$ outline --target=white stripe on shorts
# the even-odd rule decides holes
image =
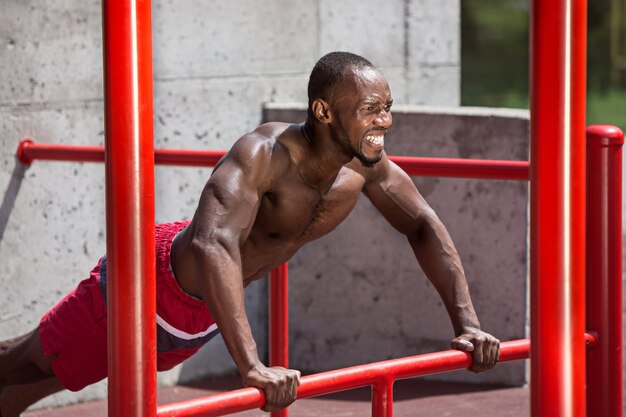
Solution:
[[[169,333],[181,339],[186,340],[190,340],[202,337],[218,329],[216,323],[211,324],[206,330],[193,334],[188,333],[182,330],[176,328],[167,322],[161,317],[157,313],[156,320],[157,324]]]

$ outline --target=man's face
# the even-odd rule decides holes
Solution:
[[[384,135],[393,122],[390,110],[393,102],[388,83],[376,69],[370,68],[349,70],[346,81],[335,88],[332,95],[332,106],[335,116],[336,131],[348,150],[366,166],[371,167],[382,158],[384,143]]]

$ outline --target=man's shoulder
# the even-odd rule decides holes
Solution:
[[[257,149],[269,146],[271,148],[285,136],[290,136],[290,130],[294,130],[294,125],[292,124],[276,122],[263,123],[253,130],[245,134],[236,141],[233,147],[233,150],[237,150],[242,147]]]
[[[230,156],[243,156],[248,157],[254,155],[261,157],[265,154],[269,155],[274,149],[279,137],[289,126],[288,124],[276,123],[266,123],[247,133],[240,137],[234,144],[229,152]]]
[[[290,159],[288,147],[284,145],[284,136],[289,135],[288,131],[292,125],[285,123],[265,123],[254,130],[245,134],[236,141],[226,156],[226,159],[239,163],[239,165],[250,168],[255,167],[268,173],[279,171],[289,165]]]
[[[289,123],[279,122],[269,122],[259,125],[258,127],[248,134],[262,138],[277,140],[278,138],[287,133],[289,129],[292,129],[295,125]]]

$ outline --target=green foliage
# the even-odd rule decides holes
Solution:
[[[589,91],[587,99],[587,125],[594,124],[611,124],[621,128],[622,130],[626,130],[626,90],[622,89],[612,89],[605,92],[597,91]]]
[[[462,71],[462,105],[469,105],[499,107],[511,101],[511,97],[523,97],[528,92],[529,17],[527,8],[518,6],[520,2],[501,0],[461,0]],[[514,99],[511,105],[527,107],[527,99],[521,101]]]
[[[461,100],[463,105],[497,107],[528,108],[529,72],[529,0],[461,0],[462,76]],[[602,123],[614,124],[622,128],[626,128],[626,86],[610,85],[609,47],[610,19],[609,20],[610,0],[595,0],[589,3],[588,20],[588,77],[587,124]]]

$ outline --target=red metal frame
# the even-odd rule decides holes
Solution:
[[[108,416],[150,417],[156,415],[156,306],[154,234],[154,207],[153,114],[150,0],[116,0],[103,2],[104,84],[105,106],[107,259],[108,283],[107,287],[108,313],[108,393]]]
[[[443,351],[367,364],[315,374],[303,377],[298,392],[298,399],[307,398],[367,386],[373,386],[372,417],[391,417],[393,412],[392,395],[392,381],[471,367],[471,354],[455,350]],[[212,417],[225,415],[262,407],[264,403],[264,395],[261,390],[254,388],[246,388],[196,399],[160,406],[157,413],[158,417]],[[527,339],[502,342],[499,362],[504,362],[528,358],[531,342]],[[592,335],[585,335],[587,342],[592,347],[597,339]]]
[[[590,184],[588,202],[588,226],[595,234],[591,233],[588,248],[589,265],[588,272],[589,279],[588,310],[590,331],[600,335],[600,342],[590,355],[589,363],[593,372],[589,373],[588,386],[596,388],[604,395],[594,395],[594,407],[589,409],[589,417],[613,415],[603,410],[621,410],[621,303],[621,148],[624,133],[612,126],[592,126],[588,130]],[[441,352],[333,371],[304,377],[298,399],[366,385],[372,385],[372,416],[392,416],[393,380],[461,368],[468,366],[466,354],[457,351]],[[264,400],[261,392],[254,389],[244,389],[178,404],[159,407],[159,416],[222,415],[262,406]],[[272,271],[270,287],[272,301],[270,315],[271,363],[288,366],[288,321],[287,264]],[[18,147],[18,157],[27,164],[36,159],[63,160],[56,145],[44,145],[40,148],[30,140],[23,140]],[[501,361],[520,359],[528,357],[529,341],[503,342]],[[97,161],[92,156],[98,153],[85,152],[84,148],[64,147],[65,157],[70,160]],[[388,373],[389,367],[407,363],[407,359],[409,364],[404,372]],[[205,155],[193,153],[194,164],[206,165]],[[169,150],[174,160],[185,157],[185,153]],[[428,175],[437,175],[438,166],[428,166]],[[208,156],[216,162],[224,152],[215,152]],[[595,336],[586,334],[587,343],[595,344]],[[183,161],[183,165],[193,165],[188,161]],[[501,178],[501,173],[490,178]],[[413,161],[412,165],[419,165],[419,161]],[[515,169],[525,165],[521,162]],[[275,305],[274,300],[283,305]]]
[[[390,156],[388,157],[410,175],[421,176],[454,177],[460,178],[514,180],[529,180],[529,161],[489,160],[463,159],[457,158],[441,158]],[[67,161],[82,162],[102,162],[104,158],[104,148],[96,146],[85,146],[50,144],[37,143],[28,138],[24,138],[19,144],[17,154],[20,161],[25,164],[30,164],[35,160]],[[225,153],[224,151],[163,149],[154,149],[154,160],[157,165],[197,166],[213,167]]]
[[[28,138],[23,138],[18,147],[17,156],[22,163],[29,165],[35,160],[63,161],[84,162],[104,162],[105,156],[105,148],[101,146],[90,146],[68,145],[37,143]],[[160,149],[154,149],[154,163],[161,165],[192,166],[197,166],[214,167],[226,151],[196,150]]]
[[[586,18],[586,0],[533,0],[531,22],[531,280],[531,411],[532,417],[547,416],[585,416],[585,358],[584,354],[585,298],[585,156],[584,130],[585,124]]]
[[[602,125],[588,127],[587,140],[587,277],[586,282],[587,328],[599,334],[598,344],[587,353],[587,417],[621,416],[622,411],[622,236],[622,212],[619,205],[622,195],[622,148],[624,141],[623,132],[615,127]]]
[[[270,348],[269,361],[271,366],[281,366],[287,368],[289,367],[289,341],[288,308],[289,304],[288,299],[288,263],[284,264],[276,268],[271,272],[269,285],[270,291],[269,337],[270,341]],[[270,413],[272,417],[288,417],[288,408]]]
[[[307,398],[367,386],[374,386],[373,409],[372,415],[377,417],[391,416],[392,406],[389,392],[392,381],[402,379],[465,368],[471,366],[471,355],[457,350],[446,351],[426,354],[357,366],[320,373],[303,377],[298,392],[298,399]],[[159,406],[157,416],[162,417],[198,417],[221,416],[264,406],[264,393],[256,388],[246,388],[177,403]],[[530,343],[528,339],[502,342],[500,362],[528,358]],[[594,341],[590,335],[589,340]]]
[[[589,385],[602,385],[602,411],[590,410],[592,416],[621,414],[621,374],[620,360],[621,326],[611,325],[612,315],[621,318],[621,276],[621,234],[621,202],[611,178],[622,176],[616,168],[621,162],[621,150],[613,151],[615,134],[590,129],[590,182],[603,190],[589,196],[589,217],[585,210],[586,187],[584,142],[586,56],[586,0],[533,0],[531,15],[531,323],[531,414],[535,417],[546,415],[581,416],[586,415],[584,338],[585,320],[585,218],[590,226],[588,320],[602,342],[589,356]],[[148,277],[154,275],[153,230],[153,160],[152,121],[150,5],[148,0],[124,0],[103,3],[107,161],[107,249],[114,285],[109,286],[110,336],[109,415],[155,415],[155,371],[154,314],[154,286]],[[425,369],[439,371],[469,366],[469,355],[453,350],[340,370],[304,377],[298,398],[366,385],[373,386],[372,415],[391,417],[393,380],[423,374]],[[158,408],[160,416],[221,415],[263,405],[262,393],[255,388]],[[435,175],[439,168],[443,175],[479,178],[529,179],[527,162],[485,163],[456,171],[459,161],[440,160],[420,161],[435,164],[421,171],[408,160],[395,159],[413,175]],[[28,164],[36,157],[36,145],[23,140],[17,155]],[[282,352],[273,351],[272,358],[287,364],[285,335],[272,345],[281,346]],[[502,343],[502,361],[507,358],[511,342]],[[165,163],[176,163],[179,156],[168,154]],[[411,363],[429,360],[444,362],[439,365]],[[286,305],[283,316],[276,320],[286,327]],[[275,289],[286,291],[286,281]],[[594,173],[597,163],[602,174]],[[286,302],[286,292],[278,298]],[[195,163],[203,162],[203,155]]]

